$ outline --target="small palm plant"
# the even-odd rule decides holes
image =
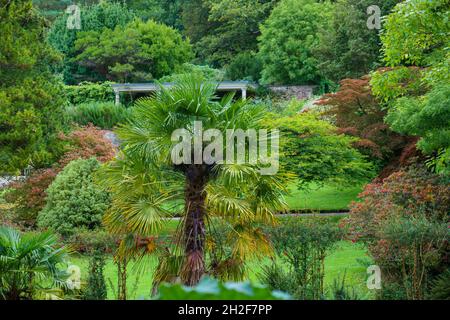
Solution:
[[[67,251],[64,247],[57,247],[57,237],[51,233],[47,232],[41,233],[32,233],[22,234],[18,231],[8,227],[0,226],[0,299],[10,300],[31,299],[55,288],[60,288],[64,287],[67,274],[65,270],[61,269],[65,262]]]
[[[195,285],[205,273],[210,273],[224,280],[242,278],[244,261],[251,256],[260,256],[271,252],[269,243],[257,223],[275,223],[274,213],[285,209],[284,196],[286,184],[282,175],[260,175],[261,163],[224,164],[218,161],[208,164],[173,164],[171,154],[174,143],[171,139],[174,130],[184,129],[194,134],[194,121],[201,121],[204,130],[215,128],[225,135],[226,130],[258,128],[260,121],[265,115],[261,108],[247,101],[233,101],[233,95],[228,95],[219,100],[215,95],[216,85],[193,76],[184,76],[171,88],[162,87],[154,96],[139,100],[136,104],[131,122],[117,130],[122,143],[122,150],[115,160],[105,166],[100,172],[99,181],[112,193],[113,203],[103,220],[110,232],[124,236],[118,251],[118,256],[139,257],[154,250],[155,244],[143,240],[152,238],[172,216],[175,208],[182,208],[182,218],[176,234],[176,245],[167,247],[161,252],[154,282],[155,287],[159,282],[180,279],[185,285]],[[225,221],[229,227],[224,242],[210,241],[215,225],[214,221]],[[216,250],[218,246],[227,246],[228,250],[222,261],[215,261],[208,267],[206,250]]]

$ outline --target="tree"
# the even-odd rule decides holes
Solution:
[[[281,131],[280,148],[280,166],[286,171],[294,174],[299,188],[307,188],[312,183],[320,184],[329,182],[341,185],[349,184],[353,185],[358,182],[364,182],[373,177],[373,165],[352,146],[358,139],[337,133],[335,127],[329,123],[319,119],[318,113],[308,112],[289,116],[278,116],[272,113],[265,119],[264,124],[267,128],[277,128]]]
[[[113,30],[107,29],[100,31],[91,31],[81,33],[75,43],[75,49],[78,53],[75,59],[79,64],[93,71],[100,79],[104,79],[127,82],[157,79],[170,73],[182,64],[189,61],[192,56],[191,47],[188,41],[182,39],[181,35],[176,30],[153,21],[144,22],[137,20],[129,24],[125,28],[117,27]]]
[[[62,73],[66,84],[76,84],[83,81],[98,81],[102,79],[85,67],[81,66],[73,60],[77,53],[75,49],[75,43],[80,32],[96,31],[101,32],[104,28],[113,29],[118,26],[123,27],[135,18],[135,16],[124,3],[103,1],[98,4],[87,6],[80,6],[81,30],[67,28],[68,13],[59,16],[52,25],[48,33],[48,40],[51,45],[64,55],[64,62],[55,70]]]
[[[176,0],[123,0],[127,5],[135,14],[138,17],[144,21],[153,20],[160,23],[167,25],[176,29],[180,31],[183,30],[183,25],[181,17],[181,13],[186,1]]]
[[[0,226],[0,299],[9,300],[32,299],[36,297],[45,297],[45,293],[51,289],[64,287],[67,274],[61,267],[66,261],[68,250],[64,247],[57,246],[57,237],[49,232],[41,233],[32,233],[22,234],[11,228]]]
[[[236,55],[246,52],[257,51],[257,38],[260,34],[259,26],[269,15],[278,0],[222,0],[218,1],[208,0],[191,1],[191,6],[195,8],[197,13],[197,20],[201,20],[200,27],[193,27],[185,18],[187,33],[195,40],[200,39],[195,44],[197,56],[201,62],[210,64],[214,67],[221,67],[225,66],[233,61]],[[184,14],[190,16],[186,10]]]
[[[449,68],[450,54],[450,27],[448,23],[448,1],[444,0],[433,1],[417,0],[399,3],[390,15],[386,17],[385,29],[381,36],[383,46],[384,60],[390,68],[380,70],[372,75],[371,83],[375,94],[383,101],[388,109],[387,121],[397,132],[421,136],[418,146],[420,150],[432,157],[432,162],[438,171],[444,173],[449,173],[450,154],[449,135],[450,124],[447,119],[449,114],[448,99]]]
[[[340,86],[337,92],[324,95],[316,104],[323,105],[327,109],[323,112],[323,116],[330,117],[335,125],[339,128],[339,132],[361,139],[354,144],[363,153],[369,155],[372,159],[377,160],[383,165],[394,159],[400,155],[406,145],[411,139],[392,131],[384,121],[386,113],[381,104],[372,93],[369,76],[365,76],[359,79],[345,79],[340,82]]]
[[[367,9],[371,6],[378,6],[380,9],[380,18],[382,23],[382,17],[388,14],[399,0],[338,0],[333,7],[331,18],[332,22],[332,28],[322,29],[319,33],[319,42],[313,51],[315,56],[319,62],[318,68],[323,76],[336,83],[345,78],[358,78],[368,73],[381,64],[380,53],[381,47],[379,33],[379,29],[368,29],[367,22],[370,17],[367,13]]]
[[[54,161],[60,151],[60,144],[56,143],[57,132],[61,130],[62,108],[64,101],[62,97],[62,87],[55,77],[50,73],[49,66],[58,61],[59,57],[46,43],[44,35],[44,25],[42,19],[32,7],[31,1],[20,0],[0,1],[1,10],[0,12],[2,41],[0,43],[0,172],[16,174],[29,165],[37,168],[46,166]]]
[[[261,26],[261,35],[259,38],[259,56],[262,62],[263,67],[262,74],[262,82],[268,84],[319,84],[323,80],[318,69],[319,60],[313,55],[312,50],[318,43],[318,33],[323,28],[328,31],[329,27],[330,14],[332,7],[329,2],[319,3],[313,0],[282,0],[273,10],[270,16]]]
[[[240,266],[251,256],[261,256],[269,251],[269,243],[255,223],[270,223],[274,221],[274,214],[284,208],[283,194],[285,189],[282,177],[275,175],[260,175],[261,164],[223,164],[215,160],[207,164],[175,164],[171,158],[174,143],[170,140],[174,131],[180,128],[194,133],[194,121],[202,121],[203,130],[216,129],[223,134],[229,129],[233,132],[238,128],[245,130],[257,127],[263,114],[260,107],[245,101],[232,101],[232,94],[218,101],[215,97],[216,85],[194,76],[184,76],[170,89],[161,88],[155,96],[139,100],[134,108],[135,113],[132,122],[118,131],[123,146],[122,153],[114,161],[104,166],[100,173],[99,183],[112,193],[113,204],[104,219],[109,231],[125,236],[117,254],[128,259],[155,251],[154,235],[174,212],[169,209],[182,207],[182,218],[175,240],[176,244],[160,251],[159,262],[154,281],[155,286],[164,281],[170,281],[179,276],[186,285],[195,285],[205,273],[213,268],[207,266],[205,238],[214,227],[213,218],[227,221],[232,229],[229,239],[232,243],[232,256],[222,264],[222,278],[235,276],[234,269],[225,266]],[[225,152],[219,146],[216,152]]]

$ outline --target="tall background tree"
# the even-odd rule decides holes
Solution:
[[[329,28],[322,28],[319,34],[319,44],[313,49],[314,55],[318,61],[317,67],[322,75],[328,79],[336,83],[345,78],[358,78],[369,73],[368,72],[381,65],[381,59],[380,52],[381,46],[379,34],[379,28],[369,29],[367,25],[370,15],[366,11],[371,6],[378,6],[380,9],[380,25],[382,28],[383,16],[387,15],[399,0],[338,0],[334,5],[330,17],[332,26]]]
[[[192,51],[189,42],[183,39],[178,31],[165,25],[150,21],[144,22],[136,20],[123,27],[117,27],[113,30],[108,29],[79,33],[74,49],[78,53],[74,60],[87,69],[91,71],[95,79],[128,82],[150,81],[172,73],[184,63],[188,62],[192,57]]]
[[[56,135],[61,128],[62,110],[63,101],[61,91],[61,85],[49,70],[50,66],[61,58],[45,41],[44,22],[32,5],[31,1],[17,0],[6,1],[2,0],[0,4],[0,15],[1,21],[0,30],[2,37],[0,44],[0,172],[16,173],[27,166],[41,167],[52,163],[59,151]]]
[[[213,23],[215,27],[206,34],[196,43],[197,53],[200,59],[214,67],[222,67],[232,62],[239,53],[257,51],[257,38],[260,34],[259,25],[263,21],[268,17],[271,11],[278,0],[222,0],[218,1],[208,0],[203,0],[202,6],[206,7],[208,11],[208,24]]]
[[[323,80],[318,69],[318,60],[313,54],[312,50],[318,43],[318,33],[322,28],[328,30],[330,26],[330,19],[333,6],[329,2],[319,3],[313,0],[282,0],[273,10],[270,16],[261,26],[261,35],[259,38],[259,56],[262,62],[262,82],[270,84],[320,84]]]
[[[98,4],[86,6],[80,6],[81,29],[71,29],[67,28],[67,21],[69,14],[65,12],[56,19],[49,30],[48,39],[51,45],[64,55],[63,63],[55,71],[62,73],[65,84],[76,84],[82,81],[91,80],[103,80],[96,74],[84,66],[80,66],[74,59],[77,54],[75,47],[75,42],[81,32],[95,31],[99,32],[106,28],[112,30],[117,26],[123,27],[128,23],[132,21],[136,16],[125,4],[117,2],[118,3],[102,2]]]

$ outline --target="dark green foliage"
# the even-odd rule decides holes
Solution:
[[[28,165],[32,165],[36,168],[48,165],[54,161],[60,151],[60,145],[55,142],[57,133],[61,128],[63,96],[61,92],[61,85],[49,71],[49,66],[56,62],[60,57],[45,43],[43,20],[32,7],[31,1],[20,0],[6,1],[2,0],[0,4],[0,18],[2,22],[0,26],[1,39],[0,44],[0,172],[16,173]]]
[[[66,84],[75,84],[84,81],[99,81],[104,79],[90,70],[83,66],[78,65],[73,59],[77,53],[74,46],[76,40],[80,32],[95,31],[100,31],[106,28],[113,29],[117,26],[123,27],[135,18],[135,15],[129,10],[125,4],[118,2],[112,2],[102,1],[101,3],[90,6],[80,6],[81,30],[71,29],[67,28],[68,13],[65,13],[56,19],[48,33],[48,39],[51,45],[59,51],[65,56],[63,63],[57,71],[62,73]]]
[[[359,300],[359,298],[354,289],[349,287],[345,283],[345,273],[342,278],[335,279],[333,280],[333,284],[331,290],[331,296],[332,300]]]
[[[326,256],[333,247],[335,243],[341,239],[342,234],[337,225],[329,223],[325,220],[310,219],[304,220],[296,218],[287,218],[283,223],[278,226],[268,229],[269,235],[277,256],[272,262],[272,265],[264,266],[260,279],[263,283],[268,284],[270,288],[285,291],[298,299],[321,299],[324,295],[324,260]]]
[[[237,55],[226,68],[226,75],[227,79],[234,80],[248,80],[258,82],[261,76],[262,65],[260,60],[258,56],[253,52],[245,52]]]
[[[76,105],[89,102],[101,102],[114,101],[114,92],[111,86],[111,82],[92,83],[88,82],[83,82],[77,85],[68,85],[64,86],[64,90],[69,103],[73,105]]]
[[[43,16],[51,22],[53,22],[57,18],[65,13],[66,9],[71,5],[74,4],[74,0],[32,0],[33,5],[37,7],[41,15]],[[77,0],[75,4],[80,5],[87,5],[94,4],[99,2],[99,0]]]
[[[84,300],[107,300],[107,291],[105,279],[104,275],[105,259],[104,255],[99,252],[95,252],[92,256],[89,263],[89,274],[87,282],[87,287],[83,295]]]
[[[371,70],[380,65],[380,50],[381,46],[379,36],[379,30],[375,29],[369,29],[366,24],[369,17],[367,10],[368,6],[377,5],[381,10],[381,16],[386,16],[399,0],[338,0],[333,7],[331,18],[333,27],[325,29],[321,29],[319,36],[320,42],[314,49],[314,55],[318,61],[318,68],[324,77],[336,83],[345,78],[358,78],[366,74]]]
[[[438,300],[450,300],[450,269],[447,269],[447,270],[438,276],[432,283],[430,292],[428,296],[429,299]]]
[[[215,67],[223,67],[232,61],[237,54],[257,50],[257,38],[260,34],[259,26],[269,15],[272,9],[279,0],[240,0],[236,1],[224,0],[205,0],[201,1],[190,1],[190,5],[193,9],[195,13],[184,13],[200,20],[200,24],[195,27],[186,27],[188,34],[195,42],[196,51],[198,59],[203,63],[207,63]],[[207,15],[207,19],[203,18]]]
[[[131,113],[130,110],[121,105],[117,105],[113,102],[91,102],[78,105],[66,107],[66,113],[69,120],[83,126],[91,123],[91,124],[102,129],[111,129],[121,123],[125,123],[129,118]]]
[[[319,40],[318,36],[319,30],[323,29],[327,30],[330,28],[329,23],[332,7],[329,2],[319,3],[314,0],[283,0],[274,8],[270,16],[261,26],[261,35],[259,38],[259,56],[263,64],[262,79],[262,83],[273,84],[320,84],[323,80],[318,68],[318,60],[314,55],[312,50],[317,45]]]
[[[266,288],[253,285],[248,282],[235,283],[231,282],[222,283],[215,279],[211,278],[205,277],[195,287],[188,287],[177,284],[164,284],[160,286],[157,299],[162,300],[280,300],[289,299],[289,295],[282,292],[278,292],[272,291]]]
[[[80,33],[75,43],[77,54],[75,58],[79,65],[87,68],[100,79],[127,82],[149,81],[170,74],[178,67],[191,59],[192,53],[190,43],[183,39],[178,31],[165,25],[150,21],[144,22],[136,20],[124,27],[118,26],[114,30],[106,29],[99,31],[91,31]]]
[[[91,254],[95,252],[100,252],[106,254],[110,254],[114,252],[117,247],[117,243],[119,239],[114,235],[112,235],[105,230],[101,228],[93,230],[89,230],[85,228],[77,228],[72,234],[64,239],[64,243],[65,243],[72,248],[78,252],[81,253]]]
[[[47,203],[45,207],[38,216],[38,226],[54,230],[64,235],[70,235],[78,227],[85,227],[89,229],[93,229],[99,226],[104,212],[109,207],[109,195],[94,184],[93,177],[94,172],[100,167],[99,162],[94,158],[86,160],[76,160],[67,165],[64,169],[56,178],[47,190]]]
[[[173,73],[173,74],[165,76],[159,79],[159,82],[177,82],[180,78],[185,77],[191,75],[197,76],[210,81],[222,81],[224,76],[222,71],[217,69],[211,68],[208,66],[196,65],[188,63],[184,63],[176,68]]]

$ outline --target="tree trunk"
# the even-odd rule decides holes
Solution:
[[[181,273],[181,279],[185,285],[191,286],[196,285],[205,273],[204,245],[205,241],[205,221],[206,213],[205,202],[206,196],[205,187],[208,180],[209,172],[207,165],[191,165],[186,168],[185,203],[185,219],[183,229],[183,242],[185,246],[185,255]]]

